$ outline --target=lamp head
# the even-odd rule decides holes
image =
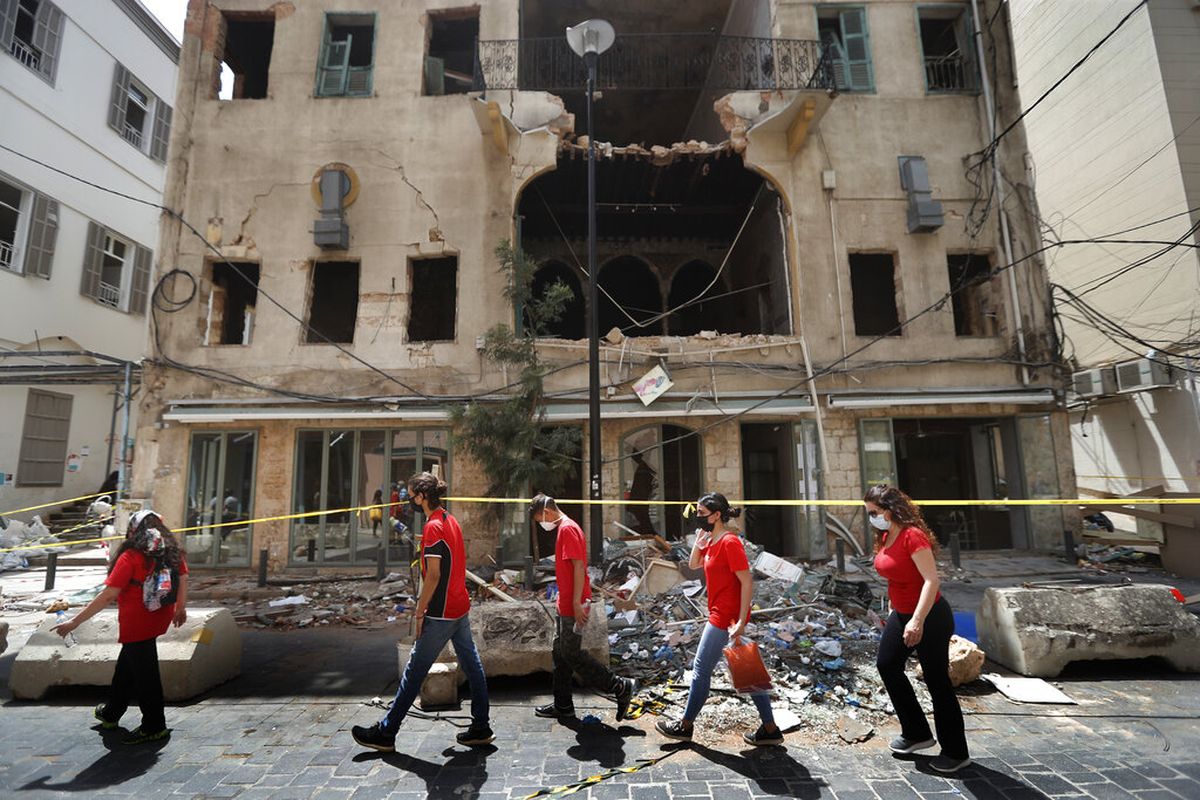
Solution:
[[[598,55],[607,51],[615,41],[616,34],[612,25],[606,21],[597,19],[584,21],[575,26],[566,28],[566,38],[571,49],[578,55],[582,57],[588,54]]]

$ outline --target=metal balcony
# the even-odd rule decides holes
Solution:
[[[597,88],[603,90],[688,90],[711,89],[727,91],[758,90],[834,89],[833,74],[819,41],[725,36],[709,34],[625,34],[618,37],[613,47],[598,59]],[[572,52],[563,36],[478,42],[474,79],[474,90],[524,90],[562,92],[578,89],[586,84],[586,71],[582,59]]]

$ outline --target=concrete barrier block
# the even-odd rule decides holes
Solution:
[[[20,650],[12,666],[10,688],[17,699],[40,699],[50,687],[85,685],[106,686],[110,684],[119,652],[117,613],[113,608],[100,613],[75,630],[77,644],[69,648],[52,629],[57,622],[53,616],[48,616]],[[189,699],[240,674],[241,650],[240,633],[229,610],[224,608],[188,608],[188,621],[179,628],[172,628],[157,640],[157,648],[165,699],[172,701]]]
[[[422,685],[419,698],[421,710],[430,711],[457,707],[461,674],[456,663],[439,662],[434,664]]]
[[[1161,657],[1181,672],[1200,672],[1200,620],[1188,613],[1165,586],[1157,585],[1119,586],[1079,586],[1055,588],[988,588],[984,594],[978,619],[979,641],[988,658],[1025,676],[1056,677],[1067,664],[1076,661]]]

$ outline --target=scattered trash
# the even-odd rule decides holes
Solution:
[[[286,597],[269,601],[268,605],[272,607],[277,607],[306,604],[309,602],[307,597],[303,595],[296,596]]]

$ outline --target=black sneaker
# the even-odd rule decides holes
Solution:
[[[889,745],[892,752],[899,754],[910,754],[920,750],[931,748],[936,745],[936,741],[932,738],[921,740],[913,740],[900,736],[892,740]]]
[[[137,745],[162,740],[168,738],[170,734],[170,730],[166,728],[155,732],[147,732],[143,728],[139,727],[134,731],[120,743],[127,745]]]
[[[545,718],[562,719],[575,717],[575,711],[573,707],[562,708],[552,703],[536,707],[535,712],[536,716]]]
[[[351,732],[353,739],[361,746],[383,752],[395,752],[395,736],[385,734],[377,723],[369,727],[353,726]]]
[[[765,725],[761,725],[754,733],[747,734],[743,734],[744,741],[748,744],[756,746],[781,745],[785,741],[782,732],[777,726],[773,732],[767,732]]]
[[[948,774],[953,773],[968,766],[972,763],[970,758],[955,758],[944,755],[935,756],[930,762],[930,766],[939,772]]]
[[[661,720],[656,723],[656,729],[665,737],[679,741],[689,742],[692,741],[692,729],[686,729],[681,721],[671,721]]]
[[[631,701],[638,687],[637,682],[631,678],[618,678],[619,683],[615,694],[615,698],[617,707],[616,712],[616,720],[621,721],[625,719],[628,713]]]
[[[473,723],[467,730],[456,735],[456,740],[459,744],[467,746],[480,746],[490,744],[495,738],[494,731],[486,724]]]
[[[104,714],[104,704],[98,704],[93,711],[93,716],[99,723],[99,727],[103,730],[111,730],[117,728],[119,723],[115,721],[111,721],[106,718]]]

